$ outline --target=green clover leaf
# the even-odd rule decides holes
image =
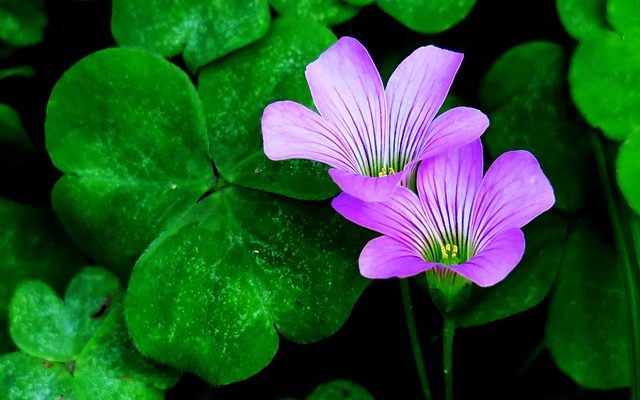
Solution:
[[[355,301],[368,282],[357,273],[357,251],[363,231],[340,219],[326,203],[307,203],[252,189],[253,181],[240,179],[222,160],[231,155],[241,160],[261,157],[259,121],[262,106],[251,100],[233,105],[248,108],[256,120],[244,120],[228,132],[232,139],[212,129],[210,114],[205,125],[200,102],[187,76],[164,59],[139,50],[111,49],[92,54],[67,71],[52,92],[46,122],[47,146],[55,165],[65,173],[53,190],[54,207],[70,233],[94,259],[108,264],[125,276],[137,258],[125,306],[127,321],[135,345],[147,356],[196,373],[215,384],[230,383],[252,375],[269,363],[278,347],[278,334],[300,343],[314,342],[333,334],[346,320]],[[262,63],[263,74],[271,63],[273,75],[263,88],[254,88],[264,105],[274,96],[298,93],[303,84],[302,69],[336,39],[326,27],[306,20],[285,18],[273,22],[272,31],[260,42],[208,67],[203,75],[219,73],[249,60],[257,70]],[[297,168],[271,175],[265,188],[289,188],[314,176],[328,184],[312,197],[326,199],[336,188],[324,175],[327,167],[302,162]],[[299,40],[302,51],[273,52],[274,45]],[[200,90],[204,97],[213,95],[208,91],[201,75]],[[205,100],[208,114],[216,113]],[[237,90],[221,93],[231,97]]]
[[[479,95],[484,110],[488,112],[491,124],[484,138],[490,154],[496,157],[508,150],[523,149],[531,151],[536,157],[553,185],[556,198],[556,207],[563,210],[576,211],[584,204],[591,182],[590,166],[592,161],[591,148],[585,130],[589,129],[581,119],[571,115],[572,107],[565,84],[566,70],[566,56],[562,46],[548,42],[531,42],[514,47],[506,52],[495,62],[483,79]]]
[[[122,314],[122,290],[116,277],[104,269],[96,268],[85,268],[71,281],[63,302],[49,286],[39,281],[29,281],[22,284],[16,291],[10,305],[10,330],[12,338],[22,352],[8,354],[0,358],[0,397],[7,400],[31,398],[98,399],[163,399],[162,391],[174,385],[179,375],[171,371],[164,371],[142,359],[133,348],[126,330]]]
[[[311,96],[304,75],[304,67],[337,40],[330,30],[318,24],[293,18],[282,18],[274,22],[271,30],[263,40],[219,62],[206,67],[199,76],[199,93],[202,99],[209,129],[211,152],[216,166],[224,178],[235,184],[306,200],[320,200],[329,198],[337,194],[337,187],[327,174],[328,166],[304,160],[271,161],[264,155],[260,120],[265,106],[277,100],[290,99],[312,107]]]
[[[239,0],[235,1],[217,0],[181,0],[169,2],[162,0],[113,0],[111,32],[120,46],[144,48],[170,58],[182,52],[186,63],[190,69],[194,70],[216,59],[255,41],[265,34],[269,26],[270,18],[267,0]]]
[[[546,343],[558,367],[582,386],[597,389],[608,389],[630,385],[630,374],[625,291],[620,269],[614,248],[592,228],[583,224],[573,232],[568,241],[566,255],[559,272],[557,287],[551,301],[546,330]]]
[[[2,224],[0,231],[0,275],[2,279],[0,286],[0,336],[0,344],[7,351],[10,347],[4,331],[7,318],[8,303],[15,289],[21,282],[31,279],[38,279],[43,280],[51,284],[58,290],[62,289],[66,283],[68,273],[73,273],[84,261],[82,256],[67,238],[50,210],[19,204],[0,197],[0,220]]]

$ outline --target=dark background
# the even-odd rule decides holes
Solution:
[[[421,399],[421,392],[410,347],[398,280],[374,281],[358,301],[349,320],[334,337],[312,345],[297,345],[282,339],[277,355],[266,369],[246,381],[216,389],[188,373],[167,395],[167,399],[271,399],[288,396],[302,398],[321,382],[341,378],[350,379],[365,386],[377,399]],[[0,102],[8,103],[17,109],[36,148],[36,153],[0,164],[0,195],[29,204],[48,205],[53,184],[60,175],[50,162],[44,146],[44,121],[47,101],[53,86],[62,73],[83,57],[97,50],[116,45],[110,33],[110,1],[51,0],[47,2],[49,25],[42,44],[20,50],[0,62],[0,68],[27,64],[35,66],[35,79],[16,78],[0,81]],[[374,5],[366,7],[353,20],[333,28],[338,36],[349,35],[359,39],[379,63],[391,54],[402,58],[421,45],[434,44],[466,53],[452,91],[463,99],[465,105],[475,105],[477,88],[483,75],[500,54],[515,45],[533,40],[549,40],[561,44],[571,51],[574,45],[559,22],[555,9],[555,0],[479,0],[470,15],[459,25],[439,35],[427,36],[413,32],[391,19]],[[547,302],[543,303],[532,310],[485,326],[456,332],[454,350],[456,399],[625,399],[628,391],[598,392],[582,390],[556,368],[548,352],[542,348]],[[441,343],[439,332],[442,322],[427,293],[413,285],[412,290],[416,316],[434,397],[442,398]],[[175,63],[183,66],[181,59],[173,59]]]

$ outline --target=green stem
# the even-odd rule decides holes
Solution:
[[[422,389],[423,395],[425,400],[431,400],[432,398],[431,394],[420,343],[418,337],[410,294],[409,284],[407,279],[401,279],[400,282],[403,301],[407,325],[409,333],[412,349],[417,371]]]
[[[636,244],[639,248],[638,237],[640,235],[640,230],[636,226],[631,216],[631,223],[625,226],[621,221],[628,220],[629,214],[626,204],[621,204],[617,198],[608,166],[607,157],[600,138],[595,131],[590,131],[590,137],[603,188],[618,253],[627,286],[628,326],[630,352],[631,388],[630,400],[640,400],[640,306],[640,273],[637,254],[638,248],[634,248],[632,236],[636,236]]]
[[[443,368],[445,387],[445,400],[453,400],[453,380],[452,361],[453,339],[455,328],[455,324],[453,320],[446,316],[444,316],[443,339]]]

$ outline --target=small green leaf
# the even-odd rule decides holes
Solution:
[[[577,48],[574,54],[569,73],[572,97],[578,108],[588,122],[595,127],[602,129],[604,134],[610,139],[619,141],[623,140],[631,133],[640,129],[640,91],[629,89],[640,87],[640,38],[622,37],[614,33],[605,32],[601,35],[581,42]]]
[[[374,397],[363,387],[353,382],[346,380],[333,380],[319,385],[310,395],[305,398],[305,400],[335,400],[339,399],[350,400],[374,400]]]
[[[83,257],[69,241],[50,210],[18,204],[0,197],[0,220],[2,224],[0,231],[0,275],[2,279],[0,286],[0,329],[4,329],[4,321],[6,321],[8,304],[13,292],[20,283],[29,279],[40,279],[52,284],[55,289],[61,290],[67,282],[68,276],[78,269],[83,262]]]
[[[607,19],[617,32],[624,36],[632,36],[636,38],[640,38],[640,0],[607,0],[606,9]]]
[[[335,37],[328,28],[313,22],[292,18],[282,18],[273,22],[270,32],[263,40],[227,58],[204,69],[199,78],[199,92],[206,110],[210,136],[211,154],[215,155],[214,163],[224,178],[235,184],[276,193],[299,199],[315,200],[326,199],[336,194],[338,189],[327,174],[327,166],[304,160],[295,160],[272,162],[264,155],[260,121],[264,107],[277,100],[293,100],[308,106],[312,105],[311,97],[304,75],[305,66],[317,58],[321,52],[335,42]]]
[[[121,289],[119,281],[105,270],[95,269],[87,269],[72,280],[66,293],[64,303],[48,285],[40,281],[31,281],[23,283],[15,292],[10,305],[10,334],[16,344],[22,351],[39,358],[63,362],[76,358],[105,319],[97,315],[106,311],[115,297],[121,297]]]
[[[363,232],[343,220],[325,205],[297,202],[247,189],[227,187],[214,193],[202,201],[181,221],[162,233],[138,261],[130,280],[126,306],[126,316],[130,332],[138,349],[145,355],[178,368],[194,372],[214,384],[225,384],[247,378],[267,365],[278,348],[278,333],[298,343],[315,342],[332,334],[345,322],[353,305],[368,282],[360,277],[357,267],[357,254],[363,243],[358,238]]]
[[[123,276],[127,275],[140,254],[166,225],[190,206],[214,183],[209,159],[203,113],[196,91],[185,73],[165,60],[144,51],[128,49],[110,49],[95,53],[80,61],[67,71],[55,86],[48,105],[46,124],[47,147],[54,164],[66,174],[57,182],[52,194],[54,207],[73,239],[98,262],[117,269]]]
[[[606,17],[607,0],[557,0],[556,4],[559,17],[562,23],[571,36],[579,40],[597,36],[609,30],[609,24]]]
[[[121,46],[144,48],[168,57],[182,53],[186,63],[193,70],[231,52],[249,44],[263,36],[269,27],[270,18],[268,0],[181,0],[168,2],[164,0],[113,0],[111,29],[114,37]]]
[[[280,14],[284,16],[291,16],[304,18],[325,24],[332,25],[344,22],[355,16],[358,12],[359,8],[353,5],[348,4],[342,0],[270,0],[271,6]]]
[[[640,214],[640,129],[629,136],[620,148],[616,164],[617,181],[621,191],[630,206],[636,213]]]
[[[549,42],[531,42],[510,49],[497,60],[483,79],[479,95],[484,109],[488,112],[491,124],[484,138],[490,154],[495,158],[507,150],[526,149],[534,154],[553,185],[556,198],[556,207],[563,210],[576,211],[584,204],[591,182],[590,164],[592,160],[591,149],[585,130],[589,129],[581,119],[571,116],[572,107],[565,82],[566,76],[566,56],[563,47]]]
[[[566,239],[566,222],[555,213],[546,213],[525,227],[526,241],[526,250],[522,261],[506,279],[495,286],[490,288],[473,287],[467,308],[460,311],[456,316],[457,325],[464,327],[477,326],[508,317],[536,306],[545,298],[554,281],[557,270],[563,259]]]
[[[81,400],[75,394],[73,378],[61,363],[54,363],[36,358],[20,352],[13,352],[0,357],[0,398],[7,400],[42,399],[63,400]]]
[[[12,46],[19,47],[30,46],[41,42],[43,38],[43,31],[47,24],[47,18],[45,12],[45,7],[42,0],[0,0],[0,42],[4,42]]]
[[[610,389],[629,385],[630,376],[625,289],[615,250],[609,243],[594,230],[584,225],[572,233],[568,243],[565,258],[559,272],[557,287],[551,302],[546,329],[546,341],[552,356],[559,368],[574,379],[579,385],[596,389]]]
[[[163,390],[175,384],[178,377],[174,372],[160,369],[141,358],[134,349],[127,333],[122,314],[122,290],[117,279],[106,270],[98,268],[86,268],[73,279],[69,286],[63,303],[47,285],[38,281],[27,282],[18,288],[12,300],[10,329],[12,337],[23,353],[10,353],[0,358],[0,398],[9,399],[56,398],[61,395],[65,399],[94,400],[128,399],[158,400],[163,398]],[[23,380],[22,376],[29,377],[29,381]]]
[[[444,0],[375,0],[381,9],[407,27],[421,33],[429,34],[442,32],[450,28],[464,19],[470,11],[476,0],[460,0],[456,1]]]
[[[33,151],[33,147],[20,118],[16,110],[6,104],[0,103],[0,158],[4,158],[4,152],[13,152],[16,148],[25,151]]]

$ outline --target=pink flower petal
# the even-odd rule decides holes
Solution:
[[[480,286],[485,287],[494,285],[502,280],[512,271],[522,258],[525,248],[525,241],[523,232],[519,229],[513,228],[501,232],[488,242],[486,246],[480,250],[475,256],[468,261],[462,264],[450,267],[451,269]]]
[[[404,176],[403,172],[381,177],[369,177],[339,169],[330,169],[329,173],[333,180],[340,188],[344,192],[367,202],[378,202],[388,200],[399,186]]]
[[[360,273],[365,277],[373,279],[383,279],[395,277],[402,278],[416,275],[433,267],[435,264],[426,262],[421,258],[413,253],[412,249],[407,247],[402,243],[388,237],[384,236],[369,241],[362,251],[359,260]]]
[[[324,119],[331,123],[342,136],[357,160],[363,174],[373,176],[379,172],[374,169],[387,151],[383,146],[387,142],[384,137],[388,131],[388,115],[383,85],[379,74],[367,51],[356,39],[344,37],[322,54],[319,59],[307,66],[306,75],[313,99],[315,105]]]
[[[448,238],[456,245],[469,249],[467,241],[473,207],[474,197],[482,179],[483,161],[482,146],[479,139],[472,143],[428,159],[422,162],[418,172],[417,187],[420,198],[430,225],[434,227],[437,237]]]
[[[489,125],[489,121],[486,115],[477,109],[465,107],[456,107],[445,112],[436,118],[430,126],[426,136],[426,141],[420,145],[416,159],[425,159],[458,147],[468,144],[477,139],[483,134]]]
[[[538,215],[552,207],[555,201],[552,187],[534,156],[526,151],[511,151],[501,155],[487,171],[478,190],[472,216],[471,235],[477,248],[481,248],[495,235],[507,229],[514,228],[519,228],[525,225]]]
[[[429,230],[422,224],[425,219],[419,198],[410,190],[404,187],[398,187],[395,193],[387,202],[366,202],[343,192],[332,201],[333,208],[345,218],[366,228],[379,232],[405,244],[408,248],[413,248],[416,255],[420,255]]]
[[[463,58],[462,54],[445,50],[432,46],[426,46],[416,50],[399,65],[390,78],[386,88],[386,94],[390,117],[390,138],[391,154],[400,154],[404,155],[402,164],[412,161],[427,139],[428,128],[444,101]]]
[[[265,108],[262,119],[263,146],[265,154],[272,160],[278,160],[300,158],[322,162],[336,168],[356,171],[356,166],[351,152],[341,138],[320,116],[297,103],[289,101],[279,101],[271,104]]]

